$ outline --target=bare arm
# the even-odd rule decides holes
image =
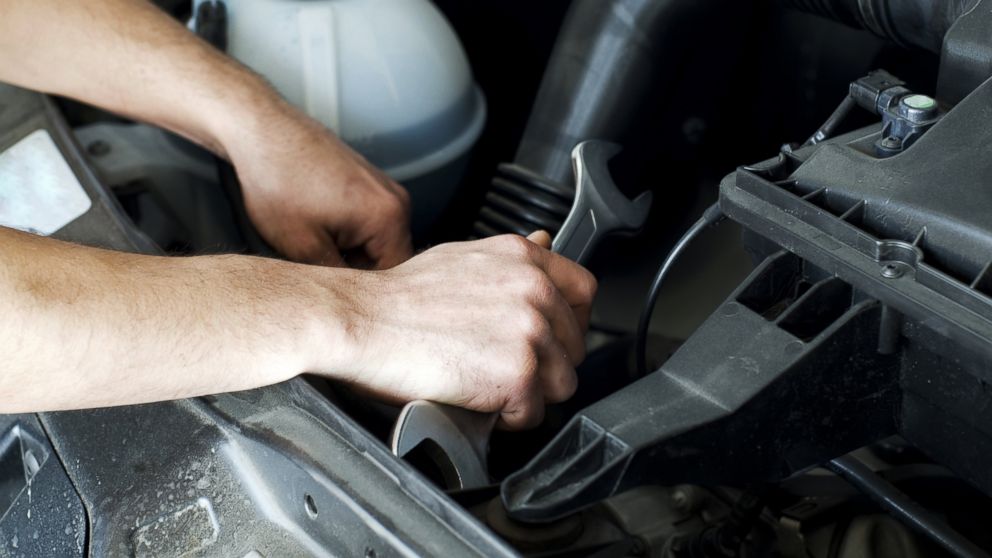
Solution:
[[[584,357],[583,334],[596,282],[586,270],[549,252],[547,234],[528,241],[515,236],[439,246],[409,260],[405,193],[317,124],[286,105],[260,79],[207,46],[149,4],[135,0],[0,0],[0,79],[41,90],[67,95],[173,129],[231,159],[241,177],[249,211],[265,237],[293,258],[318,263],[340,263],[339,249],[362,248],[381,272],[322,267],[240,256],[165,258],[113,253],[0,229],[0,412],[36,411],[137,403],[257,387],[309,372],[345,381],[391,400],[430,399],[486,411],[500,411],[509,427],[528,426],[540,419],[545,401],[561,401],[575,390],[574,366]]]
[[[76,2],[57,0],[0,0],[0,80],[44,92],[66,96],[165,127],[221,153],[230,136],[247,133],[247,127],[265,123],[238,121],[231,118],[232,112],[251,118],[257,111],[253,104],[277,111],[280,107],[279,97],[256,76],[193,35],[149,2],[132,0],[107,0]]]
[[[367,262],[379,268],[391,267],[410,257],[412,252],[408,226],[408,196],[405,190],[367,162],[319,124],[286,103],[263,79],[201,40],[145,0],[0,0],[0,80],[37,90],[67,96],[170,129],[232,161],[242,182],[248,212],[265,240],[294,260],[341,266],[343,251],[357,252]]]
[[[510,427],[530,426],[540,420],[545,402],[567,399],[575,389],[574,367],[584,356],[582,337],[596,283],[584,269],[529,241],[513,236],[439,246],[389,271],[375,272],[328,268],[243,256],[172,258],[135,255],[78,246],[0,227],[0,355],[0,413],[71,409],[150,402],[259,387],[310,372],[342,380],[390,400],[429,399],[486,411],[500,411]]]
[[[0,347],[5,358],[0,375],[0,413],[68,409],[154,401],[257,387],[292,377],[307,367],[301,346],[312,339],[310,326],[300,308],[306,283],[290,269],[298,264],[243,257],[172,258],[140,256],[87,248],[0,228]]]

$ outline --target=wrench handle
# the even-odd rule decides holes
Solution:
[[[552,245],[552,251],[584,266],[598,243],[601,235],[598,229],[595,212],[590,209],[583,211],[573,211],[569,216],[553,240]]]

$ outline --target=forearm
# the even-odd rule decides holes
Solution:
[[[65,1],[61,0],[0,0],[0,81],[73,98],[170,129],[223,155],[230,139],[246,134],[246,129],[273,120],[272,114],[291,110],[263,80],[201,40],[157,8],[144,0]]]
[[[309,369],[327,366],[311,359],[312,349],[333,347],[344,342],[332,325],[341,300],[307,278],[307,266],[240,256],[177,258],[139,256],[87,248],[0,228],[0,347],[4,356],[0,374],[0,413],[94,407],[147,402],[253,388],[287,379]],[[313,312],[318,309],[324,319],[318,321]],[[326,274],[348,271],[320,270]]]

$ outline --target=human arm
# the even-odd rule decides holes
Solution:
[[[45,92],[66,96],[169,129],[232,161],[241,180],[247,210],[262,236],[281,252],[298,261],[336,265],[344,263],[342,253],[354,252],[359,262],[382,268],[394,266],[411,256],[408,193],[317,123],[286,103],[263,79],[201,40],[150,3],[140,0],[104,0],[89,2],[66,2],[62,0],[0,0],[0,80]]]
[[[428,399],[485,411],[499,411],[510,428],[532,425],[541,418],[544,402],[565,400],[575,388],[574,366],[584,357],[582,338],[596,282],[586,270],[522,238],[507,237],[438,246],[391,270],[375,272],[313,266],[246,256],[154,257],[99,250],[0,228],[0,349],[5,357],[0,370],[0,413],[69,409],[140,403],[252,388],[278,382],[308,371],[345,382],[390,400]]]
[[[0,229],[0,348],[7,357],[0,376],[0,412],[36,411],[138,403],[252,388],[313,371],[395,401],[422,398],[500,413],[511,428],[532,424],[540,418],[544,401],[560,401],[575,389],[574,365],[583,358],[582,334],[595,284],[588,272],[523,239],[506,237],[437,247],[391,270],[376,272],[323,268],[234,255],[173,259],[106,252]],[[0,79],[96,104],[174,130],[229,158],[239,170],[250,212],[268,240],[299,260],[336,264],[330,249],[362,247],[380,267],[391,267],[409,255],[404,194],[319,126],[281,101],[259,78],[201,42],[149,5],[138,1],[62,2],[55,0],[0,0]]]

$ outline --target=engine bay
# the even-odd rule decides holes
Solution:
[[[465,427],[478,417],[441,413],[415,441],[397,452],[398,425],[410,413],[314,376],[252,391],[130,407],[0,417],[0,542],[0,555],[269,556],[523,556],[792,557],[986,556],[992,553],[992,474],[985,460],[992,455],[992,195],[986,186],[992,167],[981,151],[992,144],[992,0],[803,0],[768,2],[556,0],[552,2],[435,0],[423,26],[450,25],[456,72],[431,79],[433,101],[446,105],[419,136],[422,153],[392,143],[392,128],[376,136],[354,127],[354,142],[413,184],[415,244],[421,249],[445,242],[538,231],[595,238],[566,254],[588,266],[600,283],[575,397],[547,408],[543,424],[523,433]],[[73,102],[0,84],[0,156],[39,130],[48,135],[92,204],[52,236],[118,250],[157,254],[245,253],[277,257],[250,224],[232,165],[173,135]],[[162,1],[157,3],[221,49],[250,53],[255,44],[237,31],[237,3]]]

